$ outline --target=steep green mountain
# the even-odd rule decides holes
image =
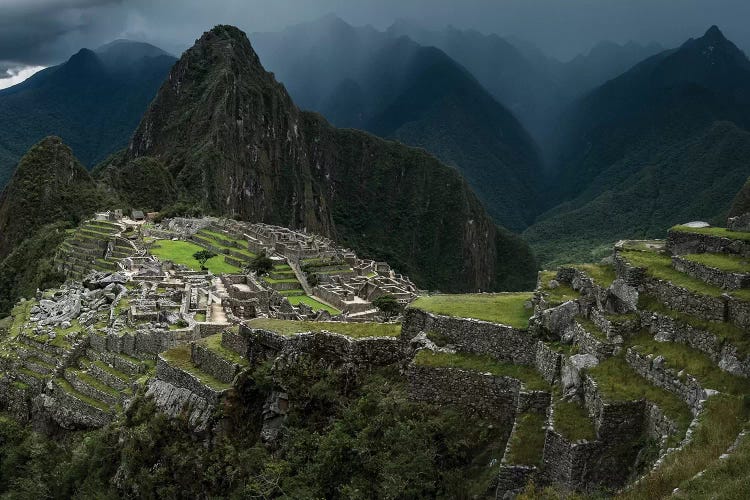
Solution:
[[[646,60],[623,75],[598,88],[575,104],[561,122],[559,174],[550,191],[550,198],[564,202],[545,214],[526,232],[526,236],[541,252],[543,261],[550,261],[553,239],[560,257],[584,258],[582,246],[601,244],[614,237],[658,237],[659,228],[694,219],[721,218],[729,208],[734,191],[750,174],[746,129],[750,123],[750,60],[714,26],[702,38],[690,40],[678,49],[664,52]]]
[[[750,178],[745,183],[742,188],[737,194],[734,199],[728,217],[734,217],[750,212]]]
[[[52,269],[50,259],[55,249],[66,235],[65,230],[91,214],[105,203],[105,197],[99,190],[89,173],[73,155],[72,151],[58,137],[47,137],[32,147],[19,163],[10,181],[0,195],[0,314],[7,313],[20,295],[30,296],[38,288],[48,287],[60,278]]]
[[[151,45],[120,40],[104,46],[96,51],[83,49],[62,64],[43,70],[21,84],[0,91],[0,108],[4,114],[0,125],[0,188],[8,181],[15,165],[24,152],[36,142],[49,135],[61,136],[74,150],[85,166],[91,167],[127,144],[129,137],[175,60],[172,56]]]
[[[546,265],[559,264],[566,260],[590,261],[597,260],[599,250],[606,254],[613,241],[624,238],[655,238],[664,233],[662,228],[690,221],[707,219],[714,224],[722,225],[737,186],[742,184],[750,173],[747,159],[750,154],[750,132],[739,128],[731,122],[716,122],[701,133],[667,145],[644,161],[642,168],[621,181],[611,184],[606,190],[579,206],[574,203],[562,204],[548,213],[547,217],[530,228],[524,235],[536,250],[541,261]],[[627,168],[628,157],[614,164],[613,168]]]
[[[243,32],[231,26],[218,26],[206,34],[178,60],[137,129],[126,154],[100,171],[103,180],[119,177],[119,172],[146,157],[156,158],[171,176],[180,199],[202,205],[206,210],[248,220],[257,220],[320,232],[374,258],[385,259],[425,288],[451,290],[523,288],[533,284],[535,262],[526,244],[496,227],[457,171],[444,165],[424,152],[353,130],[336,130],[318,115],[300,111],[271,73],[266,72]],[[129,184],[125,197],[140,189],[135,183]]]
[[[0,258],[4,258],[13,248],[41,227],[52,222],[65,221],[75,224],[101,206],[103,198],[90,174],[73,155],[72,151],[57,137],[47,137],[32,147],[27,154],[23,156],[9,182],[0,195]]]
[[[512,113],[494,100],[466,70],[437,48],[422,46],[405,37],[395,37],[369,27],[355,28],[338,18],[329,16],[317,22],[291,27],[280,33],[254,34],[254,44],[263,60],[288,87],[292,96],[301,106],[321,113],[336,126],[361,129],[414,146],[422,147],[462,173],[497,222],[514,230],[524,230],[537,214],[539,177],[542,169],[536,146]]]

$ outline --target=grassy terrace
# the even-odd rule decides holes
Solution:
[[[579,315],[575,317],[575,321],[594,337],[602,342],[608,342],[607,336],[594,322],[587,318]]]
[[[436,314],[465,318],[471,318],[501,324],[520,329],[527,329],[532,312],[524,305],[532,299],[532,293],[502,293],[500,294],[436,295],[419,297],[409,306]]]
[[[276,332],[282,335],[293,335],[301,333],[327,331],[342,334],[354,338],[377,337],[398,337],[401,332],[401,324],[365,323],[324,322],[304,321],[281,320],[265,318],[255,318],[246,323],[248,327],[267,330]]]
[[[482,356],[463,353],[453,353],[435,352],[427,350],[420,350],[414,360],[415,365],[442,368],[454,368],[485,373],[490,373],[497,376],[505,376],[518,379],[524,384],[527,390],[550,390],[550,386],[535,369],[527,366],[505,363],[486,356]]]
[[[715,322],[703,320],[694,316],[675,311],[667,307],[656,299],[646,294],[639,294],[638,310],[645,310],[661,314],[671,318],[676,321],[689,325],[697,329],[708,332],[723,340],[727,341],[737,348],[740,353],[746,354],[750,354],[750,338],[744,330],[730,323],[724,322]]]
[[[750,258],[734,255],[705,253],[703,254],[691,254],[682,256],[684,259],[726,272],[735,273],[750,273]]]
[[[221,391],[230,388],[231,385],[222,382],[210,375],[202,371],[193,364],[191,357],[191,350],[189,345],[183,345],[160,354],[169,364],[194,376],[199,379],[201,383],[215,390]]]
[[[663,356],[667,366],[678,371],[684,370],[689,374],[695,377],[704,387],[735,395],[750,394],[750,380],[732,375],[720,369],[702,352],[682,344],[667,342],[659,342],[655,340],[648,334],[643,334],[631,340],[630,344],[634,346],[634,349],[643,354],[651,354],[655,356]]]
[[[200,271],[200,264],[192,257],[195,253],[204,249],[196,244],[184,241],[158,240],[151,249],[151,253],[161,260],[169,260],[177,264],[184,265],[195,271]],[[237,273],[242,270],[225,262],[224,256],[218,256],[207,261],[206,266],[213,274],[228,274]]]
[[[620,254],[627,262],[636,267],[645,268],[648,275],[654,278],[672,282],[674,285],[679,286],[700,294],[718,298],[727,292],[721,288],[711,285],[682,273],[675,270],[672,266],[671,258],[667,254],[630,251],[623,251]],[[740,290],[731,292],[730,294],[742,300],[750,300],[750,290]]]
[[[680,492],[676,496],[677,498],[696,499],[713,499],[717,498],[743,500],[748,497],[748,482],[747,473],[750,469],[750,435],[745,435],[739,443],[737,448],[727,459],[713,462],[700,477],[690,480],[686,483],[682,483]]]
[[[734,232],[724,228],[715,227],[699,228],[693,228],[679,225],[671,228],[672,231],[692,233],[700,234],[738,240],[750,241],[750,233],[746,232]]]
[[[612,266],[600,264],[581,264],[572,266],[574,268],[585,272],[597,284],[605,288],[609,287],[617,277],[614,269]]]
[[[582,440],[592,441],[596,439],[596,433],[594,424],[586,410],[582,405],[560,399],[556,399],[554,403],[554,427],[556,431],[571,442]]]
[[[556,271],[543,271],[540,273],[541,287],[541,291],[543,291],[547,297],[548,306],[552,307],[560,305],[566,302],[580,298],[580,293],[574,290],[567,284],[559,282],[558,286],[554,288],[550,288],[549,284],[552,280],[556,280],[557,275]]]
[[[718,459],[734,441],[750,416],[747,406],[742,399],[726,395],[718,395],[709,399],[701,416],[699,424],[694,433],[692,441],[682,449],[667,456],[661,466],[647,476],[644,480],[617,497],[635,500],[646,498],[664,498],[670,496],[674,488],[685,485],[685,494],[694,491],[699,492],[710,483],[718,480],[726,472],[722,469],[729,461],[718,462]],[[745,481],[741,486],[745,491],[745,495],[731,498],[746,498],[747,478],[747,469],[741,469],[725,487],[737,486],[737,481]],[[707,474],[698,479],[690,480],[698,473],[709,467]],[[711,498],[728,498],[715,494],[718,490],[706,495]],[[683,498],[698,498],[688,494]]]
[[[201,339],[195,343],[205,346],[208,349],[219,355],[221,357],[229,361],[242,366],[248,366],[248,360],[234,351],[223,346],[221,342],[222,340],[222,334],[220,333]]]
[[[287,296],[287,300],[294,306],[296,306],[303,303],[311,307],[315,311],[326,310],[333,316],[341,314],[341,311],[316,300],[306,295],[302,294],[303,295],[291,295]]]
[[[635,401],[644,398],[658,405],[666,415],[678,425],[680,437],[687,429],[692,419],[692,415],[688,407],[681,399],[669,392],[655,386],[635,372],[622,357],[611,357],[588,371],[597,383],[601,394],[604,399],[612,401]]]
[[[224,250],[231,250],[249,258],[253,258],[257,255],[247,250],[247,241],[243,239],[239,239],[214,231],[203,229],[197,233],[197,236],[205,240],[209,241],[211,245]],[[232,242],[235,246],[226,245],[220,242],[223,240]]]
[[[506,463],[517,465],[537,466],[541,465],[544,446],[545,430],[545,416],[534,413],[518,414],[515,430],[509,442],[508,454],[505,458]]]
[[[61,378],[55,378],[53,382],[60,387],[66,392],[70,394],[80,400],[86,403],[103,411],[108,412],[110,409],[109,405],[86,395],[77,391],[69,382]]]

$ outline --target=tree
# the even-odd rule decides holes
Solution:
[[[386,294],[382,295],[373,301],[373,305],[379,309],[387,320],[394,316],[398,314],[402,311],[403,307],[393,295]]]
[[[206,262],[212,258],[216,257],[217,254],[209,250],[202,250],[193,254],[193,256],[200,264],[202,270],[208,270],[205,266]]]
[[[273,267],[273,261],[266,255],[265,251],[263,251],[251,261],[248,267],[252,271],[259,275],[267,274]]]

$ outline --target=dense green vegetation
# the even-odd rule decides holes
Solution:
[[[289,393],[300,404],[290,408],[286,431],[272,451],[259,442],[262,402],[272,384],[264,367],[243,381],[222,412],[229,423],[216,438],[199,446],[184,420],[173,420],[156,411],[149,401],[139,398],[119,422],[97,431],[69,434],[64,440],[49,440],[5,417],[0,418],[0,492],[12,498],[113,498],[117,497],[180,498],[205,496],[239,498],[369,498],[486,496],[489,492],[494,469],[488,465],[502,456],[509,429],[447,410],[441,410],[429,405],[409,402],[404,385],[394,371],[385,370],[353,379],[346,370],[318,370],[310,363],[290,380]]]
[[[453,295],[438,295],[422,296],[416,299],[410,306],[411,307],[433,313],[463,318],[472,318],[502,324],[516,328],[523,329],[528,328],[529,320],[532,313],[528,305],[532,297],[531,293],[505,293],[501,294],[475,294]]]
[[[738,192],[733,201],[732,206],[729,212],[729,217],[735,217],[750,212],[750,177],[747,182],[743,185],[742,189]]]
[[[21,160],[10,182],[0,196],[0,260],[6,256],[25,239],[34,235],[39,228],[45,225],[63,221],[75,225],[105,204],[105,197],[99,190],[89,174],[73,155],[72,151],[57,137],[48,137],[33,146]]]
[[[401,325],[397,324],[371,323],[320,322],[308,321],[302,321],[280,320],[268,318],[255,318],[246,322],[247,326],[251,328],[256,328],[274,331],[283,335],[293,335],[299,333],[326,331],[343,334],[354,338],[375,337],[398,337],[401,332]]]
[[[7,314],[20,297],[32,297],[38,288],[42,290],[55,287],[63,282],[66,276],[54,270],[53,259],[56,250],[67,236],[68,223],[62,222],[41,227],[31,238],[27,238],[6,257],[0,261],[0,317]]]

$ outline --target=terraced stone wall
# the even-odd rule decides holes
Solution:
[[[409,394],[412,399],[435,404],[453,406],[471,414],[499,422],[510,429],[515,421],[522,384],[518,379],[453,368],[431,367],[409,364],[406,374],[409,384]]]
[[[323,332],[303,333],[290,336],[281,335],[275,332],[259,329],[251,329],[241,325],[239,335],[241,340],[234,336],[227,336],[227,346],[232,345],[233,350],[239,352],[252,362],[263,360],[282,354],[306,354],[335,363],[349,363],[358,368],[381,366],[402,362],[407,358],[400,338],[382,337],[375,337],[355,339],[336,333]]]
[[[681,255],[699,253],[722,253],[740,255],[746,257],[750,257],[750,242],[745,242],[741,240],[720,237],[696,233],[670,230],[668,234],[666,247],[672,254]]]
[[[743,273],[735,273],[719,270],[685,258],[678,255],[672,256],[673,267],[678,271],[686,274],[709,284],[729,290],[735,290],[750,287],[750,275]]]
[[[405,312],[402,328],[402,338],[407,342],[423,332],[435,332],[440,334],[459,350],[468,353],[491,356],[496,359],[522,365],[532,366],[536,364],[538,340],[534,334],[527,330],[520,330],[507,326],[471,319],[457,318],[433,314],[409,307]]]

